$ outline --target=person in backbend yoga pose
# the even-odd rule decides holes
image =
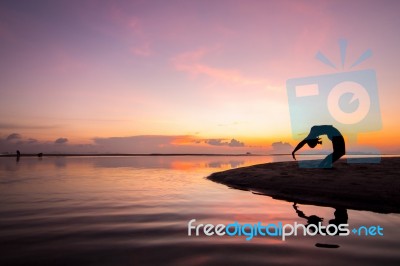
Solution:
[[[333,147],[333,152],[326,157],[319,165],[320,168],[331,168],[333,163],[343,156],[345,153],[345,144],[344,139],[341,133],[336,128],[331,125],[318,125],[311,128],[310,132],[307,137],[298,144],[292,153],[292,157],[296,160],[295,153],[300,149],[306,144],[311,148],[317,147],[317,144],[322,144],[322,142],[318,136],[324,135],[328,135],[326,136],[332,141]]]

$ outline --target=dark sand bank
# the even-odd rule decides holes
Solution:
[[[233,188],[252,191],[254,193],[266,195],[279,199],[306,204],[334,207],[341,207],[349,209],[364,210],[382,213],[400,213],[400,158],[383,158],[380,164],[347,164],[345,160],[336,162],[333,169],[313,169],[299,168],[297,162],[285,162],[261,164],[214,173],[207,178],[213,181],[224,184]]]

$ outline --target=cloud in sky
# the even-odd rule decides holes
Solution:
[[[208,140],[207,140],[204,142],[210,145],[219,146],[227,145],[228,143],[223,141],[222,139],[210,139]]]
[[[9,135],[8,135],[6,139],[8,141],[17,140],[21,139],[21,135],[17,133],[13,133]]]
[[[239,70],[233,69],[228,69],[212,66],[204,62],[204,57],[212,53],[220,48],[201,48],[188,52],[184,52],[176,56],[171,60],[176,70],[185,72],[191,75],[204,75],[208,77],[218,81],[227,82],[239,85],[264,85],[266,88],[268,83],[266,79],[248,77],[242,74]]]
[[[217,146],[221,146],[238,147],[243,147],[245,146],[244,142],[241,142],[235,139],[231,139],[229,142],[224,139],[208,139],[204,142],[210,145]]]
[[[55,140],[54,143],[57,144],[64,144],[68,142],[68,139],[66,138],[59,138]]]
[[[292,152],[293,148],[293,146],[286,142],[278,141],[280,142],[276,142],[272,143],[272,152],[276,154],[287,154]]]
[[[244,142],[241,142],[235,139],[231,139],[230,144],[229,142],[228,146],[233,147],[243,147],[245,146]]]

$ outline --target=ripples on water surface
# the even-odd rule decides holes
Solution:
[[[290,159],[284,156],[278,157],[234,156],[230,157],[212,156],[153,156],[149,157],[65,157],[23,158],[17,163],[14,158],[0,158],[0,265],[20,264],[53,265],[129,265],[152,264],[190,265],[251,264],[324,265],[329,264],[390,265],[400,265],[400,247],[399,234],[400,214],[380,214],[348,210],[349,226],[368,225],[381,225],[384,229],[384,237],[321,237],[290,237],[284,242],[274,237],[257,237],[247,242],[244,237],[214,236],[188,237],[187,232],[187,222],[194,218],[199,223],[254,223],[260,221],[264,223],[307,223],[297,215],[290,202],[281,201],[243,191],[230,189],[223,185],[214,183],[204,178],[213,172],[253,164]],[[334,208],[303,205],[298,206],[307,215],[317,215],[324,218],[325,225],[333,216]],[[336,244],[341,247],[335,249],[316,248],[315,243]]]

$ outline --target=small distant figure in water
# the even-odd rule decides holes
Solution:
[[[19,162],[21,154],[19,150],[17,150],[16,153],[16,158],[17,162]]]
[[[36,155],[40,158],[44,157],[43,156],[43,153],[39,153]]]
[[[336,128],[331,125],[318,125],[311,128],[310,132],[307,137],[298,144],[292,153],[292,157],[296,160],[295,153],[297,151],[303,147],[306,143],[311,148],[315,148],[318,144],[322,144],[322,142],[318,136],[324,135],[328,135],[326,136],[332,141],[333,147],[333,152],[326,157],[319,165],[319,168],[331,168],[333,163],[343,156],[345,153],[345,144],[344,139],[341,133]]]

